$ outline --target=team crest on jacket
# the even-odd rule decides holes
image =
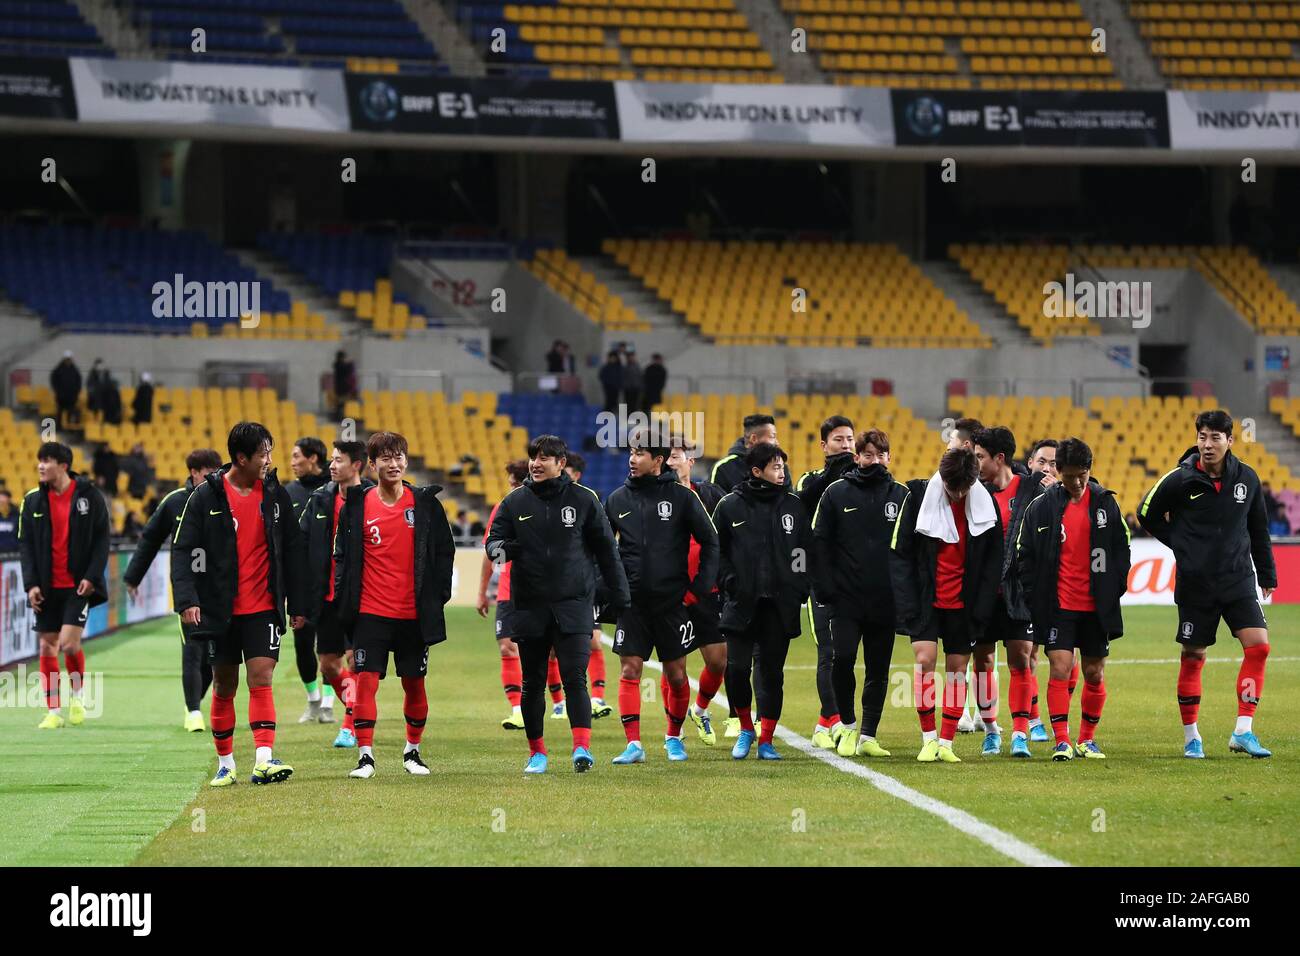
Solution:
[[[672,502],[665,500],[658,502],[657,509],[660,519],[665,521],[669,520],[672,514]]]
[[[89,501],[85,498],[79,498],[76,503],[76,507],[78,514],[84,515],[88,513],[89,507]]]
[[[404,512],[405,519],[408,526],[414,528],[415,509],[413,508],[407,508]]]
[[[1096,528],[1103,529],[1107,527],[1108,519],[1106,511],[1102,508],[1098,508],[1096,512]]]
[[[783,528],[787,534],[792,533],[794,526],[794,518],[792,514],[787,513],[782,515],[781,523]]]
[[[366,652],[364,648],[357,648],[354,652],[355,663],[360,667],[364,666],[366,659]],[[215,642],[213,642],[213,646],[215,646]]]
[[[894,502],[890,501],[885,503],[884,510],[884,514],[887,521],[892,521],[896,520],[898,513],[898,505]]]
[[[1234,487],[1233,494],[1235,500],[1239,503],[1244,502],[1247,496],[1247,488],[1245,484],[1239,481]]]
[[[562,522],[565,527],[573,527],[576,522],[576,509],[571,506],[566,506],[561,509],[561,518]]]
[[[280,509],[277,501],[273,506],[273,520],[278,521],[280,514]]]

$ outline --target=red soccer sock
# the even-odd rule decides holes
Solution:
[[[373,742],[375,725],[377,721],[377,707],[376,698],[379,679],[378,674],[373,672],[361,672],[356,675],[357,679],[354,708],[354,722],[358,746],[373,747]]]
[[[597,648],[591,652],[588,665],[588,676],[591,689],[591,697],[605,700],[606,676],[606,670],[603,649]]]
[[[1107,694],[1104,681],[1100,681],[1095,684],[1085,681],[1081,697],[1081,708],[1082,712],[1079,736],[1079,742],[1091,741],[1095,738],[1096,728],[1101,718]]]
[[[841,721],[839,713],[829,716],[819,716],[817,724],[820,727],[828,730]]]
[[[989,723],[995,722],[998,714],[999,694],[996,666],[983,671],[977,663],[974,674],[975,682],[976,704],[982,718]]]
[[[954,741],[957,731],[957,725],[961,718],[965,708],[967,692],[965,672],[945,675],[945,693],[942,711],[942,722],[939,736],[941,740]]]
[[[1197,723],[1202,691],[1202,672],[1205,659],[1185,656],[1181,658],[1177,686],[1177,698],[1183,726]]]
[[[1040,719],[1039,702],[1039,694],[1040,688],[1036,671],[1032,667],[1029,671],[1030,689],[1029,714],[1030,723]]]
[[[562,702],[564,698],[563,693],[563,685],[558,663],[557,659],[553,655],[549,661],[547,682],[553,704],[558,704]]]
[[[777,720],[770,718],[761,718],[760,723],[760,734],[758,742],[761,744],[772,744],[774,732],[777,725]]]
[[[42,692],[47,708],[52,711],[57,711],[60,707],[60,674],[58,656],[57,654],[47,656],[42,654],[39,658],[39,666],[40,680]]]
[[[1269,644],[1259,644],[1244,648],[1244,657],[1240,667],[1237,681],[1238,717],[1253,717],[1262,694],[1266,662],[1269,652]]]
[[[1080,679],[1080,666],[1078,658],[1076,658],[1068,682],[1068,690],[1072,696]],[[1049,701],[1049,710],[1051,709]]]
[[[572,727],[571,730],[574,750],[580,747],[589,749],[590,745],[591,732],[591,728],[584,728]]]
[[[406,725],[406,740],[409,744],[420,745],[429,710],[424,677],[403,677],[401,681],[404,693],[404,705],[403,709]]]
[[[1070,742],[1069,733],[1069,712],[1071,696],[1069,681],[1049,678],[1048,684],[1047,699],[1050,720],[1057,744]]]
[[[740,721],[742,730],[746,730],[752,732],[754,731],[754,727],[751,708],[736,708],[737,717]]]
[[[618,696],[618,702],[621,722],[628,742],[640,739],[640,686],[638,681],[620,677]]]
[[[267,686],[249,688],[249,703],[248,708],[249,726],[252,731],[255,747],[273,747],[276,733],[276,715],[272,688]]]
[[[935,710],[935,677],[934,672],[922,672],[918,669],[914,674],[914,691],[915,705],[921,727],[922,733],[933,733],[936,727]]]
[[[508,701],[512,708],[520,706],[522,686],[522,671],[520,659],[516,657],[502,657],[501,662],[501,679],[504,691]]]
[[[690,687],[689,682],[684,680],[680,686],[674,687],[668,684],[665,696],[665,712],[667,720],[667,735],[673,737],[680,736],[690,702]]]
[[[210,705],[210,725],[216,751],[219,756],[229,756],[233,751],[233,739],[236,720],[234,701],[234,696],[222,697],[216,694],[214,689]]]
[[[545,755],[547,752],[542,738],[532,739],[528,740],[530,755],[540,753]]]
[[[84,683],[85,663],[85,653],[83,649],[75,652],[64,652],[64,663],[70,678],[70,696],[75,697],[80,697]]]
[[[345,668],[341,671],[340,678],[345,690],[343,698],[346,708],[341,727],[355,734],[355,725],[354,710],[356,697],[357,679],[356,671]]]
[[[1031,687],[1029,677],[1030,673],[1028,669],[1020,669],[1012,668],[1010,672],[1009,705],[1012,715],[1013,731],[1027,735],[1030,717],[1029,702]]]
[[[706,709],[722,685],[724,678],[723,674],[715,674],[706,667],[701,673],[698,680],[699,688],[696,698],[696,707],[702,710]]]

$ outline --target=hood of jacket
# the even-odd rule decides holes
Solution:
[[[876,463],[864,468],[858,466],[845,471],[841,478],[864,488],[870,488],[893,481],[893,476],[885,466]]]
[[[533,479],[531,475],[524,479],[523,485],[528,488],[541,499],[550,500],[562,493],[565,488],[573,483],[572,478],[564,471],[559,476],[538,482]]]
[[[680,483],[678,477],[673,470],[665,468],[659,475],[629,476],[624,483],[629,490],[638,492],[650,490],[663,485]]]
[[[738,484],[733,491],[745,498],[756,501],[772,501],[789,492],[785,485],[775,485],[763,479],[751,476]]]

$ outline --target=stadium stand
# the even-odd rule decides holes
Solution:
[[[515,69],[527,74],[562,79],[645,80],[671,82],[783,82],[768,53],[733,0],[537,0],[502,5],[497,0],[460,2],[460,13],[469,23],[469,33],[489,64]],[[492,42],[495,30],[504,30],[505,51],[493,51]]]
[[[690,241],[606,239],[601,250],[634,275],[702,333],[721,345],[755,345],[916,347],[987,348],[992,344],[979,327],[892,244],[850,244],[826,242]],[[806,313],[798,309],[797,289],[806,291]]]
[[[76,4],[59,0],[0,0],[0,55],[19,54],[25,55],[114,57],[115,53],[103,40],[94,26],[86,22]]]
[[[621,297],[612,294],[607,286],[560,249],[540,249],[531,261],[524,261],[520,264],[592,321],[612,331],[648,331],[649,324],[638,318],[634,310],[626,305]]]
[[[1300,3],[1236,3],[1199,0],[1171,3],[1134,1],[1127,5],[1170,88],[1202,90],[1300,90],[1300,61],[1293,57],[1293,41],[1300,40]]]
[[[819,54],[819,64],[841,84],[944,89],[1048,89],[1101,90],[1122,88],[1108,55],[1092,51],[1092,27],[1077,2],[992,2],[981,0],[782,0],[782,8],[808,35],[809,49]],[[964,59],[970,76],[961,71]]]
[[[1015,318],[1019,326],[1039,341],[1048,344],[1058,335],[1097,335],[1101,329],[1086,316],[1051,318],[1045,315],[1043,287],[1048,282],[1061,281],[1070,269],[1071,253],[1069,247],[1061,245],[1043,246],[988,245],[953,244],[947,254]]]

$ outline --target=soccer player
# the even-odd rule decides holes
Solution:
[[[575,483],[563,469],[569,453],[562,439],[548,434],[529,442],[529,478],[502,501],[484,547],[494,561],[512,561],[511,592],[523,679],[521,702],[530,754],[525,773],[545,773],[548,761],[543,735],[547,660],[554,648],[564,685],[573,740],[572,761],[576,772],[587,772],[594,762],[590,749],[591,708],[586,679],[596,595],[596,562],[608,596],[607,605],[616,612],[630,603],[627,580],[605,512],[594,490]]]
[[[1046,476],[1043,480],[1045,484],[1050,484],[1058,479],[1056,463],[1056,454],[1059,443],[1054,439],[1041,439],[1032,446],[1027,461],[1027,466],[1030,473],[1041,473]]]
[[[657,653],[668,689],[663,701],[667,725],[664,748],[670,761],[685,761],[687,756],[681,734],[690,704],[690,688],[685,663],[693,635],[693,626],[683,599],[689,588],[696,598],[708,598],[716,582],[718,561],[717,533],[698,495],[681,484],[676,472],[664,466],[672,450],[655,444],[643,430],[629,437],[629,475],[624,485],[611,492],[605,503],[605,512],[616,537],[632,600],[617,617],[614,650],[620,657],[619,711],[627,742],[625,750],[612,760],[617,766],[645,762],[645,753],[640,737],[640,683],[645,661],[652,652]],[[688,568],[691,540],[700,543],[700,565],[693,580]]]
[[[722,498],[713,514],[720,545],[719,587],[725,599],[720,626],[728,645],[727,694],[735,705],[742,728],[731,753],[734,760],[747,757],[757,736],[759,759],[781,760],[772,739],[782,711],[784,668],[790,641],[800,635],[800,608],[809,596],[808,562],[812,536],[809,521],[801,500],[787,489],[786,478],[786,453],[774,443],[759,442],[750,448],[744,459],[751,476]],[[750,677],[756,646],[763,665],[755,674],[754,685],[758,697],[761,733],[755,733],[751,709]]]
[[[733,443],[727,454],[715,463],[709,479],[726,493],[733,491],[736,485],[749,480],[750,472],[746,464],[747,452],[759,443],[777,444],[777,431],[774,418],[770,415],[757,413],[746,416],[743,420],[743,435]],[[784,472],[783,483],[789,489],[793,483],[788,469]]]
[[[1075,756],[1105,759],[1094,738],[1105,702],[1104,666],[1111,642],[1124,634],[1120,599],[1126,591],[1130,560],[1129,529],[1113,493],[1091,478],[1092,449],[1075,437],[1059,443],[1056,460],[1060,480],[1043,491],[1027,508],[1016,539],[1018,575],[1025,605],[1030,611],[1036,641],[1045,647],[1049,659],[1048,710],[1056,740],[1052,761],[1068,761]],[[1070,677],[1077,648],[1081,657],[1084,679],[1081,697],[1082,715],[1078,742],[1072,746],[1069,735]]]
[[[286,602],[291,626],[303,626],[305,550],[288,495],[269,466],[274,438],[259,422],[240,422],[231,429],[227,443],[230,462],[205,477],[188,496],[170,552],[174,604],[193,638],[208,640],[213,676],[210,722],[219,768],[210,786],[231,786],[237,781],[233,749],[235,720],[234,699],[239,683],[239,664],[243,659],[249,691],[249,721],[255,743],[255,764],[251,779],[254,784],[279,783],[291,776],[293,768],[272,756],[277,722],[271,683],[285,627]]]
[[[307,592],[306,617],[315,639],[321,676],[345,705],[345,715],[332,746],[339,748],[352,748],[357,745],[354,712],[356,676],[347,658],[350,650],[336,600],[336,562],[334,558],[335,533],[339,525],[339,516],[350,488],[370,489],[374,483],[361,477],[368,463],[366,447],[362,442],[339,440],[333,444],[329,466],[330,480],[312,493],[300,515],[299,526],[304,538],[307,560]]]
[[[946,451],[932,479],[911,481],[892,539],[890,569],[897,629],[910,637],[915,658],[914,693],[923,741],[918,762],[961,762],[952,749],[966,697],[966,670],[971,652],[983,633],[993,609],[1002,563],[1003,540],[997,508],[986,488],[977,481],[979,468],[974,452],[963,447]],[[941,729],[936,736],[934,672],[939,643],[945,651],[945,681]]]
[[[290,463],[295,479],[284,486],[293,504],[293,519],[300,523],[307,502],[311,495],[330,480],[327,470],[329,458],[325,445],[319,438],[307,436],[296,440],[291,452]],[[301,631],[294,630],[294,648],[297,668],[307,696],[307,706],[298,720],[299,724],[312,722],[333,723],[333,691],[327,680],[322,694],[321,683],[318,679],[316,637],[315,627],[309,622]]]
[[[163,542],[173,536],[189,495],[207,475],[221,467],[222,459],[214,449],[195,449],[185,458],[189,476],[184,484],[167,495],[160,501],[143,530],[135,551],[122,577],[132,601],[136,600],[138,587],[147,573]],[[185,731],[202,732],[206,729],[200,705],[213,679],[206,641],[193,639],[182,622],[181,627],[182,659],[182,684],[186,708]]]
[[[891,756],[875,739],[886,696],[895,632],[893,598],[889,572],[890,543],[908,487],[895,481],[883,462],[889,451],[889,437],[880,429],[869,429],[855,439],[855,465],[825,490],[812,521],[813,546],[812,583],[814,599],[825,607],[830,619],[828,636],[832,645],[835,709],[844,724],[835,746],[840,756]],[[856,682],[854,670],[860,643],[863,648],[865,671],[862,701],[862,731],[858,731],[854,705]]]
[[[836,705],[836,692],[832,676],[834,652],[830,630],[831,608],[819,598],[815,587],[806,607],[809,627],[812,632],[817,652],[816,685],[820,706],[819,718],[811,738],[814,744],[824,749],[835,749],[845,728]],[[841,415],[832,415],[820,425],[821,447],[824,457],[823,468],[803,474],[795,484],[795,490],[803,502],[806,515],[815,515],[821,496],[828,486],[855,466],[854,441],[854,426],[850,419]]]
[[[1015,436],[1008,428],[997,426],[976,431],[973,441],[982,480],[998,506],[1004,541],[1001,581],[996,602],[982,641],[976,645],[973,655],[977,704],[987,733],[981,752],[987,757],[1001,752],[1001,733],[996,723],[998,699],[996,643],[1001,640],[1005,644],[1010,675],[1009,705],[1012,712],[1013,728],[1011,756],[1029,758],[1031,677],[1037,662],[1029,611],[1023,604],[1016,569],[1014,542],[1028,504],[1043,491],[1045,472],[1029,473],[1015,461]],[[1048,739],[1044,729],[1038,739]]]
[[[498,576],[496,600],[495,633],[501,660],[501,679],[506,698],[512,709],[510,715],[500,722],[504,730],[523,730],[524,726],[520,702],[522,679],[518,648],[513,639],[512,606],[510,599],[510,562],[504,562]],[[486,617],[488,610],[487,591],[493,569],[493,561],[485,553],[482,563],[477,604],[480,617]],[[521,486],[528,473],[528,461],[520,459],[506,463],[505,470],[511,491]],[[493,507],[487,523],[488,534],[500,506],[499,502]]]
[[[107,602],[106,570],[109,550],[110,525],[107,505],[102,495],[86,477],[70,470],[74,456],[67,445],[46,441],[37,451],[38,486],[24,495],[18,530],[24,590],[35,615],[34,628],[38,636],[40,677],[47,712],[38,729],[57,729],[66,725],[61,712],[59,656],[61,651],[69,674],[69,723],[76,727],[85,721],[84,691],[85,657],[81,642],[90,607]]]
[[[948,442],[948,449],[964,449],[973,450],[973,436],[984,427],[978,419],[966,417],[955,420]],[[972,733],[979,729],[982,725],[975,707],[973,696],[967,695],[966,704],[957,727],[959,733]],[[967,677],[967,687],[969,687],[970,673]]]
[[[1030,474],[1043,474],[1042,486],[1046,487],[1058,480],[1056,468],[1056,450],[1059,444],[1057,440],[1048,438],[1037,441],[1031,448],[1027,463]],[[1038,644],[1034,643],[1031,652],[1030,677],[1029,738],[1030,742],[1045,742],[1051,740],[1040,718],[1039,701],[1039,683],[1037,674],[1038,658]],[[1070,679],[1070,691],[1072,695],[1080,677],[1077,662]]]
[[[366,443],[366,455],[379,481],[375,487],[351,486],[339,515],[335,544],[335,598],[342,627],[351,636],[356,676],[353,712],[360,759],[349,777],[368,780],[377,773],[373,750],[378,684],[386,675],[390,651],[403,689],[406,737],[402,768],[413,776],[431,773],[419,751],[429,709],[425,684],[429,647],[447,639],[444,608],[451,595],[455,545],[436,485],[415,487],[403,480],[408,466],[408,443],[402,434],[376,431]]]
[[[611,715],[613,710],[606,700],[606,668],[601,630],[595,619],[596,615],[593,608],[593,627],[590,646],[591,651],[587,666],[590,688],[593,719],[600,719]],[[553,705],[551,719],[565,719],[565,704],[557,659],[553,650],[548,665],[548,683]],[[585,467],[585,459],[580,453],[570,450],[564,470],[575,483],[580,484]]]
[[[716,742],[716,733],[713,729],[708,707],[725,680],[727,653],[725,639],[720,630],[721,602],[715,576],[715,586],[707,596],[699,599],[689,587],[684,598],[689,620],[690,639],[686,652],[699,650],[705,665],[698,679],[699,687],[695,702],[687,713],[703,743],[712,747]],[[691,477],[691,468],[697,453],[695,443],[681,436],[670,438],[671,450],[668,466],[673,469],[680,483],[695,492],[710,515],[723,495],[717,486],[706,480],[694,481]],[[688,570],[692,582],[699,573],[702,545],[692,535],[688,560]],[[660,683],[665,701],[669,696],[668,683],[665,677]],[[730,709],[734,716],[734,704]]]
[[[1262,758],[1272,756],[1253,732],[1253,720],[1262,692],[1269,648],[1267,623],[1255,589],[1257,584],[1266,600],[1278,586],[1265,509],[1257,472],[1233,455],[1233,420],[1224,410],[1211,410],[1196,417],[1197,445],[1185,454],[1179,466],[1162,477],[1145,498],[1137,516],[1142,526],[1174,552],[1177,572],[1175,598],[1179,613],[1178,642],[1183,645],[1177,691],[1184,729],[1186,758],[1205,757],[1198,727],[1201,679],[1207,648],[1214,644],[1221,617],[1244,650],[1237,681],[1238,717],[1228,750]]]

